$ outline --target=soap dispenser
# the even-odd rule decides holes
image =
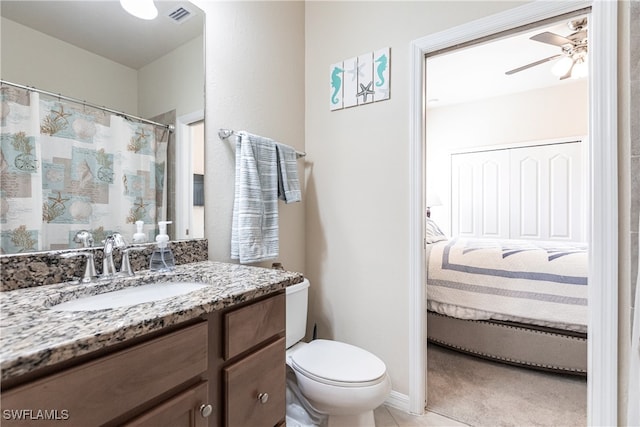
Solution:
[[[151,256],[150,265],[149,269],[152,271],[165,272],[173,271],[175,268],[175,263],[174,256],[169,246],[169,237],[167,233],[167,224],[171,224],[171,221],[158,221],[159,233],[156,237],[156,242],[157,244]]]
[[[146,236],[143,231],[144,221],[140,220],[139,220],[135,222],[136,228],[136,233],[134,233],[133,238],[133,242],[136,243],[145,243],[147,239]]]

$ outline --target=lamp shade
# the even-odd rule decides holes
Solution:
[[[568,56],[564,56],[556,62],[552,68],[552,72],[555,76],[560,77],[564,76],[568,73],[571,68],[573,64],[573,59]]]
[[[443,204],[439,196],[435,193],[431,193],[427,195],[426,204],[427,207],[442,206]]]
[[[121,5],[128,13],[141,19],[150,20],[155,19],[158,15],[158,11],[155,5],[153,0],[120,0]]]
[[[576,61],[576,63],[573,68],[571,74],[571,78],[574,79],[582,78],[587,76],[588,74],[588,65],[585,58],[580,58],[580,59]]]

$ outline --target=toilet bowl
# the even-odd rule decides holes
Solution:
[[[385,401],[391,390],[391,384],[384,362],[369,352],[356,346],[337,341],[319,339],[306,343],[298,341],[305,335],[300,336],[299,322],[296,326],[290,325],[295,318],[306,326],[307,295],[309,283],[306,279],[303,283],[287,287],[287,363],[295,374],[300,391],[312,407],[328,416],[329,427],[346,426],[352,427],[363,426],[375,426],[373,410]],[[298,337],[294,338],[288,335],[297,330]]]

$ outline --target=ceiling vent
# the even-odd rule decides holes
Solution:
[[[181,24],[186,21],[190,19],[193,15],[191,11],[186,8],[182,6],[178,6],[178,7],[168,11],[167,15],[173,22]]]

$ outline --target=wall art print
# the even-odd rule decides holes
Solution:
[[[132,224],[142,219],[150,232],[155,228],[156,218],[164,217],[164,191],[168,130],[150,125],[138,123],[88,107],[56,99],[34,92],[12,87],[3,86],[0,93],[2,103],[0,128],[0,253],[7,254],[76,247],[73,238],[78,231],[85,230],[91,231],[96,243],[112,232],[126,233],[130,229],[122,230],[123,224]]]
[[[378,50],[347,59],[330,66],[330,107],[331,111],[390,99],[390,47]]]

